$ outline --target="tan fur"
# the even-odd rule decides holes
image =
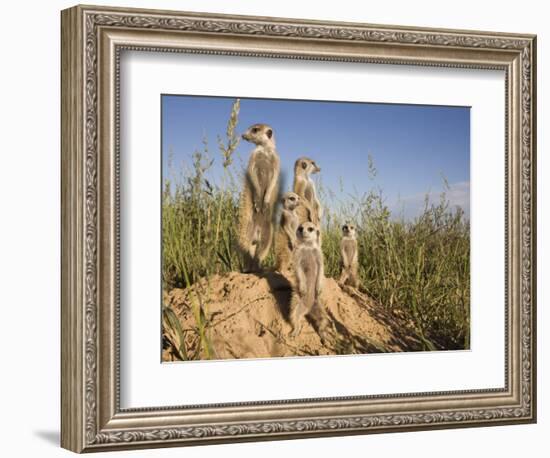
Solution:
[[[304,206],[298,211],[298,215],[300,223],[308,221],[320,226],[322,215],[322,208],[316,192],[315,185],[310,175],[320,172],[320,168],[312,159],[305,157],[301,157],[295,162],[294,171],[294,181],[293,188],[294,192],[300,196]]]
[[[321,301],[321,295],[324,282],[324,274],[323,257],[319,243],[320,231],[317,225],[307,222],[299,225],[297,232],[297,245],[293,257],[293,266],[295,275],[293,285],[293,292],[291,306],[290,320],[292,327],[291,336],[297,336],[300,332],[306,315],[312,316],[315,315],[322,319],[323,317]],[[320,331],[323,327],[324,323],[317,323]]]
[[[357,288],[359,283],[358,278],[358,247],[356,237],[356,229],[354,225],[347,222],[342,228],[343,236],[340,247],[341,247],[341,254],[342,258],[341,267],[342,271],[339,281],[342,285],[348,285]]]
[[[300,207],[300,197],[292,191],[284,194],[281,200],[282,208],[279,226],[275,238],[275,246],[276,270],[284,274],[292,269],[292,254],[296,244],[296,231],[299,224],[298,217],[296,213],[297,208]]]
[[[244,270],[248,272],[260,270],[262,262],[268,254],[273,238],[273,215],[278,193],[280,166],[280,160],[275,147],[275,140],[272,128],[265,124],[254,124],[242,136],[242,138],[256,145],[251,154],[248,164],[240,200],[239,213],[239,247],[244,259]]]

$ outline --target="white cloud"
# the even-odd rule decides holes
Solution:
[[[466,218],[470,216],[470,181],[463,181],[449,184],[449,189],[433,189],[425,193],[420,193],[399,198],[395,204],[389,207],[396,216],[403,215],[406,219],[413,218],[419,215],[424,209],[426,195],[428,195],[430,203],[437,203],[442,192],[445,192],[445,196],[449,203],[449,207],[454,210],[459,206],[465,212]]]
[[[470,209],[470,181],[460,182],[452,184],[446,194],[449,201],[450,205],[454,207],[458,206],[462,208],[466,213],[469,217]]]

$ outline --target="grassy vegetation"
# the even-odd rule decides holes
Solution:
[[[470,251],[469,224],[460,208],[451,211],[444,192],[437,204],[432,204],[426,199],[423,213],[412,221],[392,217],[379,192],[373,191],[337,214],[331,213],[327,219],[323,237],[323,249],[327,276],[338,277],[340,261],[340,227],[345,220],[355,221],[358,227],[359,267],[360,284],[367,293],[387,308],[411,321],[426,350],[469,348],[470,284]]]
[[[362,289],[383,306],[411,323],[426,350],[469,348],[470,308],[470,231],[469,222],[460,208],[450,208],[445,192],[441,194],[439,202],[433,203],[426,197],[424,211],[412,221],[391,213],[384,201],[381,190],[376,187],[376,170],[369,156],[369,170],[374,189],[366,195],[348,197],[342,202],[329,189],[321,189],[322,200],[325,204],[323,227],[323,247],[326,276],[338,278],[340,271],[340,254],[341,226],[344,221],[354,221],[357,227],[359,248],[359,272]],[[210,153],[208,140],[204,137],[202,150],[192,153],[192,163],[178,170],[169,160],[169,178],[164,182],[162,223],[163,249],[163,287],[167,291],[175,287],[184,288],[194,284],[200,279],[214,274],[241,270],[242,263],[237,250],[236,237],[239,193],[243,167],[234,164],[234,152],[238,143],[236,132],[239,108],[238,99],[233,106],[224,138],[218,136],[216,153]],[[206,305],[197,294],[195,312],[203,345],[208,347],[208,338],[202,318]],[[215,161],[221,161],[223,172],[220,183],[211,183],[206,174]],[[175,329],[172,345],[178,349],[182,338]],[[266,265],[271,267],[274,262],[271,254]],[[174,321],[167,311],[165,323]]]

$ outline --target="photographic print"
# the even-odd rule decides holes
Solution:
[[[470,349],[470,107],[174,95],[162,95],[162,361],[210,360]]]

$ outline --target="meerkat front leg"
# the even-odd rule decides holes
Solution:
[[[316,197],[316,208],[315,208],[317,215],[318,221],[318,223],[319,225],[322,218],[323,213],[323,209],[318,199]]]
[[[300,265],[295,266],[296,283],[295,287],[296,289],[292,299],[290,319],[291,329],[289,336],[294,337],[298,335],[301,331],[305,316],[309,310],[303,302],[307,295],[307,278]]]
[[[306,296],[307,292],[307,279],[305,274],[301,266],[295,266],[295,272],[296,276],[297,288],[299,296],[304,297]]]
[[[294,188],[294,192],[301,197],[301,204],[306,211],[307,215],[307,221],[313,221],[313,210],[309,201],[306,196],[306,189],[308,184],[305,179],[300,177],[295,180]]]
[[[283,228],[283,229],[287,235],[289,240],[289,246],[290,250],[294,250],[294,249],[296,245],[296,236],[295,231],[292,230],[292,227],[289,220],[288,222],[285,217]]]
[[[322,254],[319,249],[317,254],[318,264],[318,272],[316,280],[315,288],[316,298],[319,299],[321,294],[324,282],[324,268],[323,263]]]
[[[257,214],[260,211],[262,202],[261,187],[257,173],[256,169],[252,169],[249,173],[250,182],[252,186],[253,196],[253,204],[254,210]]]
[[[280,166],[280,162],[276,157],[274,160],[274,172],[268,185],[263,199],[263,206],[262,210],[265,211],[271,205],[274,192],[278,181]]]

